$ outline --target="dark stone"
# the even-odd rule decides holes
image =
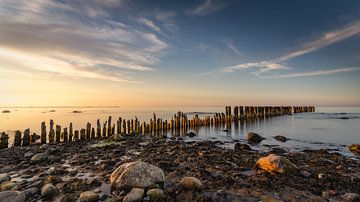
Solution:
[[[285,137],[280,135],[279,135],[272,137],[278,141],[283,142],[285,142],[289,139]]]
[[[266,138],[264,138],[258,134],[253,132],[249,132],[247,138],[248,141],[254,143],[259,143],[263,140]]]
[[[186,137],[187,136],[191,138],[197,136],[197,134],[193,132],[190,132],[186,133]]]
[[[252,150],[250,146],[246,144],[238,143],[236,143],[234,147],[235,150],[244,151],[251,151]]]

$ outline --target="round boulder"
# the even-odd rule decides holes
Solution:
[[[259,143],[263,140],[266,138],[264,138],[258,134],[253,132],[249,132],[247,136],[247,140],[252,143]]]
[[[86,192],[82,192],[80,195],[80,202],[94,202],[98,201],[98,195],[95,193],[91,191],[84,191]]]
[[[142,199],[144,195],[144,190],[140,188],[132,188],[130,192],[124,197],[123,202],[135,202],[142,201]]]
[[[6,181],[10,181],[11,179],[11,177],[6,173],[1,173],[0,176],[0,184]]]
[[[137,162],[125,163],[121,165],[111,174],[110,179],[111,184],[116,188],[120,190],[126,189],[130,189],[135,187],[140,188],[146,188],[154,184],[163,183],[164,179],[164,174],[162,170],[158,167],[141,161],[135,161]]]
[[[181,185],[187,189],[193,190],[197,190],[202,188],[202,184],[200,180],[194,177],[184,177],[180,182]]]
[[[15,187],[16,187],[17,184],[11,181],[6,181],[2,183],[1,182],[0,189],[2,191],[11,190]]]
[[[298,169],[297,168],[297,167],[287,159],[281,156],[280,156],[274,154],[270,154],[270,155],[260,158],[255,165],[263,171],[271,173],[279,173],[281,174],[287,172],[292,172]]]
[[[47,160],[47,157],[45,153],[38,153],[34,155],[33,155],[31,159],[31,162],[36,163],[42,162]]]
[[[276,136],[272,137],[278,141],[283,142],[285,142],[289,139],[284,136],[278,135]]]
[[[53,185],[49,183],[50,184],[46,184],[42,187],[41,192],[41,196],[46,199],[51,199],[55,196],[56,196],[58,192],[56,187]]]
[[[157,201],[161,200],[165,198],[165,194],[163,190],[161,189],[151,189],[147,191],[146,195],[149,196],[152,201]]]

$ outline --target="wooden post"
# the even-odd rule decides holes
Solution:
[[[106,139],[106,130],[107,132],[106,127],[107,123],[106,120],[103,124],[103,135],[102,133],[103,139]]]
[[[78,143],[80,141],[79,136],[79,130],[75,130],[74,133],[74,142]]]
[[[84,128],[80,130],[80,141],[83,142],[85,141],[86,133],[86,128],[85,130]]]
[[[64,143],[68,142],[68,128],[64,128],[63,131],[64,137],[63,138],[63,142],[66,142]]]
[[[21,140],[22,136],[21,138],[22,134],[21,131],[17,130],[16,132],[15,130],[14,145],[15,146],[21,146]]]
[[[46,139],[47,134],[46,129],[46,125],[45,121],[41,123],[41,142],[42,144],[46,144],[46,141],[47,137]]]
[[[1,133],[0,142],[0,149],[3,149],[8,148],[8,142],[9,136],[4,132]]]
[[[111,128],[112,126],[111,121],[112,117],[110,116],[109,115],[108,122],[108,136],[109,138],[112,134],[111,133]]]
[[[36,141],[37,135],[38,134],[34,133],[30,136],[30,143],[35,143]]]
[[[95,140],[95,130],[96,129],[92,128],[91,133],[91,140]]]
[[[54,141],[55,132],[54,129],[54,122],[51,118],[50,122],[50,126],[49,137],[49,143],[53,143]]]
[[[101,139],[101,126],[100,121],[101,120],[97,119],[97,126],[96,133],[97,139]]]
[[[126,121],[127,120],[123,119],[123,132],[126,133]]]
[[[89,140],[90,140],[91,136],[91,124],[88,122],[86,126],[86,139]]]
[[[59,143],[60,141],[61,130],[61,126],[60,125],[56,125],[56,143]]]
[[[73,127],[72,123],[70,123],[69,130],[69,142],[73,142]]]
[[[22,146],[29,146],[30,144],[30,129],[26,129],[24,132],[22,144]]]
[[[131,127],[130,129],[131,126],[130,125],[131,123],[129,119],[127,122],[128,135],[129,133],[130,135],[130,131]]]

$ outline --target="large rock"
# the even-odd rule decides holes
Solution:
[[[160,201],[164,199],[165,199],[166,196],[165,195],[164,191],[161,189],[151,189],[147,191],[146,195],[150,197],[151,201]]]
[[[25,193],[17,191],[4,191],[0,192],[0,201],[3,202],[25,202],[26,197]]]
[[[264,138],[258,134],[253,132],[249,132],[247,136],[247,140],[250,142],[255,143],[259,143],[263,140],[266,138]]]
[[[6,181],[10,181],[11,180],[10,176],[6,173],[1,173],[0,176],[0,184]]]
[[[49,183],[50,184],[46,184],[42,187],[41,192],[41,196],[46,199],[51,199],[58,194],[57,188],[53,185]]]
[[[353,144],[348,147],[350,151],[356,154],[360,154],[360,144]]]
[[[347,193],[345,194],[344,194],[343,198],[344,202],[360,202],[360,195],[355,193]]]
[[[31,159],[31,162],[36,163],[42,162],[47,160],[47,157],[45,153],[38,153],[34,155],[33,155]]]
[[[181,185],[186,188],[192,190],[197,190],[202,188],[202,184],[200,180],[194,177],[184,177],[180,182]]]
[[[140,188],[132,188],[130,192],[124,197],[123,202],[141,202],[144,195],[144,190]]]
[[[91,191],[84,191],[86,192],[82,192],[80,195],[80,202],[94,202],[98,201],[98,195],[95,193]]]
[[[140,161],[135,161],[137,162],[125,163],[121,165],[111,174],[110,179],[111,184],[116,188],[121,190],[124,189],[128,189],[136,187],[139,188],[145,188],[155,184],[162,183],[164,180],[164,173],[160,168],[150,164]]]
[[[277,136],[272,137],[278,141],[283,142],[285,142],[289,139],[287,138],[286,137],[281,135],[277,135]]]
[[[287,159],[281,156],[280,156],[273,154],[268,155],[268,156],[260,158],[256,163],[257,167],[266,172],[273,173],[279,173],[281,174],[287,172],[292,172],[297,170],[297,167]]]
[[[16,187],[17,184],[11,181],[6,181],[2,183],[1,182],[0,189],[2,191],[4,191],[11,190]]]

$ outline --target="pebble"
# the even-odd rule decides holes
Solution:
[[[2,183],[1,182],[0,189],[2,191],[11,190],[11,189],[15,188],[17,184],[11,181],[6,181]]]
[[[42,188],[41,191],[41,196],[46,199],[51,199],[58,193],[57,189],[54,185],[47,183],[49,184],[45,184]]]
[[[130,192],[124,197],[123,202],[133,202],[142,201],[142,199],[144,195],[144,190],[140,188],[132,188]]]
[[[10,181],[11,179],[10,175],[9,175],[6,173],[1,173],[0,176],[0,184],[6,181]]]
[[[91,191],[84,191],[86,192],[82,192],[80,195],[80,202],[94,202],[98,201],[98,195],[95,193]]]
[[[186,188],[192,190],[197,190],[202,188],[202,184],[200,180],[194,177],[184,177],[180,182],[181,185]]]
[[[165,198],[165,194],[163,190],[161,189],[151,189],[147,191],[146,195],[149,196],[152,201],[158,201]]]

